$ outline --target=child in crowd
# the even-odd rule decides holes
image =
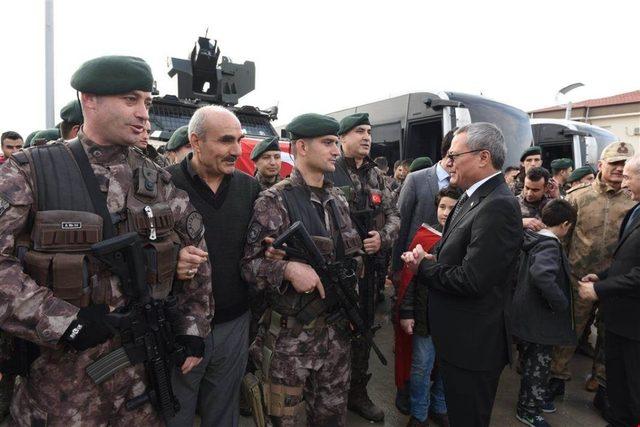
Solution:
[[[411,281],[408,286],[400,302],[399,310],[400,324],[403,331],[412,336],[412,348],[410,378],[410,409],[411,417],[408,426],[427,426],[429,416],[439,425],[449,427],[442,378],[436,371],[433,384],[431,385],[431,375],[436,357],[434,346],[429,329],[427,307],[427,286],[415,286],[415,281]],[[437,195],[435,200],[438,224],[434,224],[435,232],[441,232],[449,214],[453,209],[461,195],[461,191],[446,186]],[[430,247],[424,246],[424,242],[414,240],[409,249],[413,249],[420,242],[428,252]],[[432,242],[431,249],[436,246]],[[417,236],[421,233],[419,229]]]
[[[570,267],[561,242],[576,221],[576,210],[566,201],[557,199],[548,203],[542,211],[541,219],[546,227],[537,232],[525,230],[524,238],[518,273],[518,279],[512,302],[511,313],[513,335],[519,340],[523,368],[516,417],[520,422],[532,427],[549,427],[541,412],[555,412],[553,401],[549,398],[547,389],[551,357],[553,346],[575,345],[576,338],[573,326],[572,296],[570,281]]]

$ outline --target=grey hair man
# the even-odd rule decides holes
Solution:
[[[248,285],[240,276],[240,267],[248,225],[253,212],[253,205],[260,191],[259,183],[252,177],[237,170],[235,164],[241,153],[240,141],[244,136],[239,120],[231,111],[219,106],[205,106],[196,111],[189,124],[188,137],[193,150],[179,163],[171,166],[166,170],[171,173],[175,185],[188,193],[190,201],[203,218],[208,254],[194,247],[186,247],[180,254],[177,271],[177,279],[183,280],[192,276],[197,270],[199,264],[209,258],[213,267],[212,282],[216,284],[213,294],[216,305],[212,332],[205,340],[204,361],[187,375],[175,374],[173,379],[174,389],[182,405],[181,411],[169,422],[169,426],[190,426],[194,424],[196,409],[201,417],[201,424],[208,426],[237,426],[239,422],[239,402],[241,379],[244,374],[248,356],[248,339],[250,319]]]
[[[417,273],[418,286],[427,286],[429,294],[428,308],[431,332],[442,371],[448,412],[451,425],[468,426],[488,426],[501,372],[510,359],[510,334],[505,314],[515,268],[523,237],[520,209],[501,172],[504,163],[506,148],[501,131],[491,123],[474,123],[457,130],[447,157],[451,173],[451,184],[465,191],[445,224],[443,235],[435,255],[427,255],[419,244],[413,251],[403,253],[402,258],[411,270]]]

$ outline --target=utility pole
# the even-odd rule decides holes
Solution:
[[[54,103],[54,34],[53,11],[53,0],[45,0],[45,88],[46,108],[45,113],[46,127],[51,128],[55,126]]]
[[[585,84],[577,82],[564,87],[557,92],[560,94],[565,95],[570,91],[579,87],[585,86],[583,85]],[[565,116],[565,120],[570,120],[571,118],[572,107],[572,103],[569,99],[566,109]]]

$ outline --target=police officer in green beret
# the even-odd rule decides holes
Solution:
[[[56,128],[50,128],[52,129],[47,129],[36,132],[31,141],[30,146],[39,146],[44,145],[51,141],[57,141],[60,137],[60,131]]]
[[[413,172],[431,167],[432,165],[433,167],[433,162],[430,157],[424,156],[426,157],[419,157],[413,160],[409,168],[410,172]]]
[[[531,146],[524,150],[519,161],[521,162],[520,173],[515,178],[510,187],[516,196],[520,194],[524,186],[524,180],[526,175],[529,170],[535,167],[542,167],[542,149],[538,146]]]
[[[567,180],[573,170],[573,161],[568,158],[562,158],[558,159],[554,159],[551,163],[552,180],[557,184],[561,198],[566,195],[566,188]]]
[[[291,150],[295,160],[294,167],[290,177],[279,182],[263,192],[255,202],[253,215],[248,229],[245,255],[241,263],[243,277],[260,291],[265,291],[268,308],[263,318],[265,322],[249,351],[256,364],[264,368],[265,383],[263,389],[269,395],[267,412],[277,426],[296,426],[296,413],[306,407],[308,426],[344,426],[346,421],[350,371],[350,341],[347,322],[331,312],[311,309],[321,307],[325,289],[317,273],[307,264],[301,261],[277,259],[265,255],[264,239],[279,236],[296,221],[302,221],[326,259],[341,262],[347,274],[356,274],[353,259],[361,253],[362,242],[350,219],[348,205],[343,193],[324,177],[335,170],[340,151],[338,147],[338,122],[330,117],[317,114],[304,114],[293,119],[286,127],[291,136]],[[296,320],[308,316],[314,320],[304,323]]]
[[[253,149],[251,153],[251,159],[255,165],[255,177],[261,185],[262,190],[269,188],[280,180],[280,173],[282,160],[281,157],[281,152],[279,144],[279,138],[275,137],[268,137],[259,142]]]
[[[165,146],[165,156],[168,160],[170,164],[176,164],[181,162],[192,150],[189,140],[188,131],[188,124],[175,130],[174,132]]]
[[[576,188],[581,186],[585,184],[590,184],[595,178],[595,172],[591,166],[587,165],[588,166],[583,166],[576,169],[570,174],[567,180],[567,184],[571,187],[567,190],[567,194],[571,192]]]
[[[336,163],[336,170],[328,176],[336,186],[343,188],[347,196],[352,220],[363,241],[363,250],[366,254],[365,261],[365,275],[358,283],[362,315],[368,327],[373,326],[378,293],[383,290],[387,271],[387,255],[398,235],[400,224],[400,220],[394,197],[386,179],[369,155],[372,143],[370,122],[368,113],[356,113],[345,117],[341,120],[339,132],[341,145],[341,154]],[[384,420],[384,413],[370,398],[367,391],[367,385],[371,375],[368,375],[370,347],[363,339],[354,339],[352,347],[352,369],[348,408],[368,420],[377,422]]]
[[[60,117],[62,121],[59,126],[61,137],[65,141],[69,141],[75,138],[84,120],[81,107],[79,100],[73,100],[65,105],[60,112]]]
[[[170,165],[169,161],[161,154],[158,151],[154,146],[149,143],[150,138],[151,134],[151,124],[149,120],[146,120],[144,127],[144,131],[141,135],[140,140],[136,143],[135,147],[144,155],[148,158],[153,161],[161,167],[165,168]]]
[[[192,245],[204,249],[202,219],[189,202],[188,195],[174,186],[168,173],[133,149],[149,117],[153,79],[149,66],[139,57],[109,56],[88,60],[72,75],[71,86],[78,91],[85,121],[73,141],[32,147],[15,154],[3,166],[0,183],[0,304],[4,309],[0,327],[4,331],[38,346],[41,353],[16,388],[11,407],[13,422],[19,426],[50,425],[163,425],[164,421],[148,400],[129,411],[126,403],[152,389],[144,364],[138,362],[111,373],[99,385],[87,374],[87,367],[124,346],[138,354],[141,348],[106,317],[111,310],[124,310],[130,302],[131,284],[121,283],[121,275],[96,259],[90,249],[92,245],[129,232],[137,232],[145,249],[145,278],[154,299],[158,302],[173,294],[177,302],[173,338],[184,346],[186,358],[180,367],[185,374],[199,363],[211,325],[211,271],[209,261],[203,263],[196,275],[174,287],[176,249]]]

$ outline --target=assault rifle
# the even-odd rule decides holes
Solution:
[[[144,393],[125,402],[126,410],[133,410],[149,402],[166,421],[179,411],[180,405],[172,390],[171,381],[171,371],[174,366],[180,366],[185,360],[184,347],[176,343],[174,327],[179,321],[180,317],[175,298],[171,297],[164,300],[153,299],[145,279],[145,257],[140,238],[137,233],[132,232],[97,243],[91,249],[94,256],[107,265],[112,273],[120,278],[123,292],[127,298],[128,304],[107,315],[109,323],[120,334],[122,346],[87,367],[86,372],[96,384],[100,384],[120,369],[140,363],[144,363],[149,385]]]
[[[373,340],[373,334],[370,326],[366,325],[360,314],[358,303],[358,296],[354,288],[357,280],[355,273],[355,261],[351,259],[347,261],[327,262],[312,239],[302,222],[297,221],[272,243],[273,248],[284,250],[290,258],[303,260],[311,266],[319,276],[325,291],[325,300],[313,300],[308,304],[313,304],[317,301],[322,301],[324,312],[331,316],[336,312],[345,317],[350,324],[353,335],[357,337],[361,336],[372,348],[383,365],[387,366],[387,360]],[[304,325],[309,323],[314,319],[305,314],[315,310],[307,310],[303,308],[296,317],[297,321]]]

